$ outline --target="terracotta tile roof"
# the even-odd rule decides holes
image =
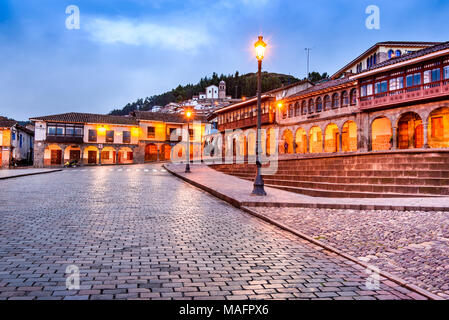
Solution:
[[[340,78],[342,79],[330,80],[323,82],[318,83],[314,86],[303,91],[297,93],[286,98],[286,100],[288,100],[302,96],[315,92],[326,89],[339,86],[348,83],[354,82],[355,81],[349,78]]]
[[[72,112],[68,113],[38,117],[34,117],[29,119],[33,121],[39,120],[49,122],[79,123],[100,123],[115,124],[134,125],[138,124],[137,120],[133,117],[117,116],[98,114],[82,113],[78,113]]]
[[[445,49],[449,49],[449,42],[445,42],[437,45],[416,51],[412,53],[402,55],[401,57],[395,58],[390,59],[383,62],[375,65],[370,68],[359,73],[357,74],[362,74],[365,72],[373,70],[398,63],[402,62],[416,58]]]
[[[1,116],[0,117],[0,127],[8,127],[8,128],[13,126],[17,124],[18,122],[12,119],[9,119],[5,117]]]
[[[187,123],[187,120],[184,115],[180,114],[165,113],[159,112],[139,111],[135,111],[130,114],[130,116],[134,117],[138,120],[158,121],[172,123]],[[199,121],[205,122],[207,118],[199,115],[194,115],[194,120]]]

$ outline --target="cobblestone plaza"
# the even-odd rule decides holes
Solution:
[[[249,215],[173,177],[158,165],[143,166],[107,167],[67,170],[41,175],[2,180],[0,198],[2,203],[0,233],[0,299],[274,299],[422,299],[423,297],[381,277],[379,288],[366,286],[371,272],[356,264]],[[68,290],[66,268],[72,265],[80,269],[80,286],[78,290]]]

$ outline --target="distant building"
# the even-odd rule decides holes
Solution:
[[[332,76],[332,79],[336,79],[340,78],[346,74],[354,74],[359,73],[386,61],[393,58],[398,58],[416,51],[440,44],[442,42],[422,42],[400,41],[389,41],[385,42],[381,42],[377,43],[353,60],[338,71]]]
[[[33,158],[33,143],[34,131],[19,125],[17,121],[5,118],[6,117],[0,117],[0,168],[6,168],[17,165],[28,165],[32,164]]]

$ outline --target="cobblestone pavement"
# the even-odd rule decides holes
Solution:
[[[272,218],[298,230],[316,239],[340,249],[344,252],[364,260],[406,280],[445,298],[449,298],[449,212],[415,212],[393,211],[363,211],[319,209],[284,208],[280,209],[268,208],[257,208],[256,211]]]
[[[44,175],[0,181],[0,299],[240,299],[244,298],[261,299],[419,299],[423,297],[381,278],[380,288],[370,290],[366,285],[368,274],[361,266],[330,253],[323,252],[320,248],[244,213],[173,177],[156,166],[133,166],[71,170]],[[66,290],[66,267],[75,264],[80,270],[80,290]]]

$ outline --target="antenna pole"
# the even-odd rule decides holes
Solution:
[[[313,49],[311,48],[305,48],[305,49],[307,53],[307,74],[306,78],[309,79],[309,75],[310,69],[309,71],[310,59],[310,51]]]

